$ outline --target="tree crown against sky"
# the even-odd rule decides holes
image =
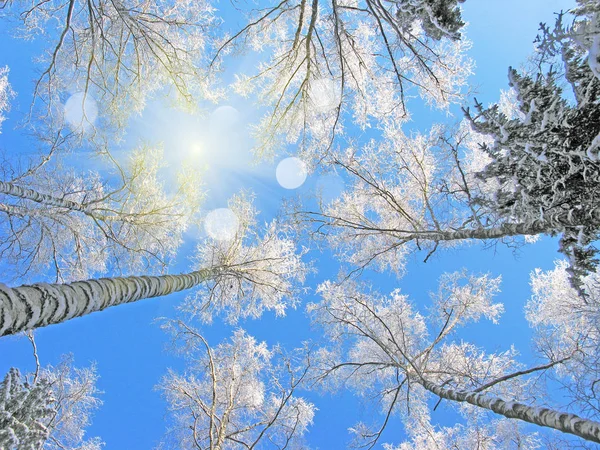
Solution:
[[[332,269],[318,289],[324,300],[308,307],[331,340],[316,360],[285,358],[273,366],[280,356],[239,329],[229,341],[210,348],[203,333],[177,321],[201,355],[186,375],[167,374],[161,389],[176,412],[173,431],[188,446],[216,448],[273,444],[285,448],[313,422],[314,406],[295,395],[299,373],[312,376],[312,388],[351,368],[342,378],[347,389],[370,396],[385,413],[376,429],[360,424],[352,428],[359,445],[376,445],[399,415],[407,434],[398,448],[426,448],[436,445],[507,447],[509,441],[531,449],[557,437],[528,423],[598,440],[597,401],[593,388],[596,369],[596,277],[591,245],[596,238],[598,51],[598,13],[594,2],[579,0],[574,25],[542,29],[539,70],[511,73],[512,88],[497,106],[477,107],[469,122],[418,132],[407,131],[414,94],[447,112],[453,103],[465,103],[466,78],[472,70],[458,1],[324,2],[300,1],[248,8],[244,24],[231,34],[222,34],[216,10],[206,3],[106,3],[4,2],[5,10],[17,14],[27,32],[36,33],[43,24],[58,23],[47,29],[50,53],[43,60],[30,125],[74,141],[97,146],[114,126],[125,127],[129,116],[167,87],[189,102],[194,94],[214,100],[223,92],[207,90],[214,77],[244,49],[257,52],[256,72],[241,73],[235,88],[266,106],[266,115],[256,128],[257,148],[268,157],[289,142],[310,169],[336,170],[347,183],[345,192],[332,202],[322,201],[314,211],[301,207],[294,224],[268,220],[262,232],[252,205],[239,196],[228,205],[235,223],[198,246],[192,272],[179,275],[115,278],[120,263],[136,272],[136,250],[153,256],[173,253],[195,208],[182,212],[161,188],[159,154],[150,151],[112,178],[100,169],[94,177],[68,172],[55,161],[75,153],[48,151],[24,170],[8,170],[3,185],[2,209],[8,218],[6,253],[19,260],[42,235],[44,248],[58,248],[55,271],[61,280],[77,280],[106,270],[111,278],[1,288],[3,330],[13,332],[59,322],[119,304],[201,285],[185,302],[182,310],[206,323],[221,313],[229,323],[261,317],[266,310],[282,316],[310,294],[296,287],[309,274],[303,257],[315,236],[326,235],[326,248],[352,267],[336,279]],[[410,254],[422,250],[427,261],[440,249],[478,240],[503,240],[522,246],[519,236],[562,235],[561,250],[571,257],[571,265],[559,263],[553,272],[532,275],[533,298],[526,307],[538,355],[521,361],[514,346],[492,351],[478,345],[479,336],[457,330],[475,325],[482,316],[497,322],[503,306],[491,301],[500,279],[490,276],[444,275],[432,309],[425,310],[395,289],[389,297],[371,292],[359,278],[369,279],[371,266],[411,278]],[[444,408],[457,408],[456,426],[444,427],[435,416],[437,399]],[[11,93],[5,69],[0,75],[0,114],[6,114]],[[290,232],[297,226],[314,226],[307,242]],[[559,53],[566,69],[555,73],[544,69]],[[575,101],[557,91],[562,79],[572,87]],[[569,410],[552,383],[563,385],[569,397]],[[194,207],[202,196],[200,190],[188,189],[181,196],[192,193]],[[557,310],[565,314],[559,322],[545,312]],[[72,105],[82,110],[79,118],[70,116]],[[122,253],[103,254],[114,243]],[[62,104],[69,89],[81,91]],[[30,233],[22,244],[20,224]],[[96,154],[110,162],[111,151]],[[68,254],[73,245],[87,251]],[[37,257],[43,266],[48,250]],[[264,385],[278,387],[267,394]]]
[[[196,448],[221,449],[262,446],[267,441],[274,448],[304,448],[303,436],[314,418],[315,406],[294,394],[305,378],[309,367],[296,368],[297,360],[305,364],[309,353],[300,349],[300,354],[307,354],[306,358],[285,356],[279,348],[268,349],[264,342],[258,342],[241,329],[237,329],[228,341],[211,348],[204,337],[196,330],[181,322],[168,322],[164,325],[180,340],[181,351],[189,361],[189,369],[184,376],[171,371],[164,377],[159,387],[166,397],[168,402],[173,424],[164,443],[165,448]]]
[[[593,35],[593,19],[578,19],[570,29],[563,26],[563,15],[559,15],[553,30],[543,26],[537,57],[539,68],[521,74],[515,69],[509,69],[509,89],[498,103],[487,108],[476,102],[474,113],[465,107],[466,121],[455,127],[434,125],[428,133],[405,133],[398,123],[385,124],[383,142],[375,138],[361,148],[352,146],[329,156],[330,163],[350,175],[350,188],[338,199],[315,210],[300,212],[300,219],[316,225],[317,235],[324,235],[343,257],[360,271],[370,264],[402,274],[407,254],[427,248],[426,261],[438,247],[458,245],[461,241],[476,239],[490,240],[497,239],[513,240],[517,236],[531,236],[540,234],[561,235],[559,250],[571,260],[570,269],[574,286],[581,286],[580,278],[594,270],[598,219],[598,137],[600,130],[598,115],[600,79],[595,75],[587,35]],[[564,83],[571,90],[574,101],[562,89]],[[552,63],[562,66],[559,72]]]
[[[62,92],[84,92],[77,100],[83,110],[82,125],[93,125],[86,112],[99,108],[105,129],[110,124],[123,128],[132,113],[140,112],[150,96],[167,86],[188,106],[205,99],[216,101],[224,95],[223,87],[215,80],[228,63],[232,52],[259,52],[258,72],[241,76],[235,84],[237,91],[246,95],[255,91],[269,110],[256,129],[258,153],[271,157],[288,142],[296,142],[308,159],[320,158],[319,153],[333,144],[334,135],[342,133],[347,119],[365,129],[373,120],[376,125],[391,116],[399,122],[410,118],[406,103],[414,90],[430,104],[444,109],[462,100],[467,77],[471,74],[472,62],[464,55],[470,44],[461,35],[462,22],[457,1],[383,3],[374,1],[352,3],[299,0],[281,2],[275,5],[246,5],[242,12],[248,25],[232,30],[208,2],[177,1],[170,4],[92,1],[85,5],[76,1],[33,3],[25,1],[4,1],[4,11],[17,22],[20,35],[27,38],[46,37],[47,42],[35,93],[41,112],[35,112],[46,120],[61,123],[60,105]]]
[[[52,274],[57,281],[70,281],[108,272],[124,274],[137,273],[167,266],[174,257],[181,242],[182,233],[198,214],[203,194],[199,173],[182,173],[177,186],[169,186],[169,193],[157,174],[161,168],[162,149],[142,148],[133,151],[123,165],[113,164],[116,182],[107,181],[96,171],[64,167],[61,157],[56,156],[20,170],[7,162],[2,168],[4,179],[1,186],[4,241],[0,247],[0,255],[14,266],[14,276],[24,279]]]
[[[108,114],[109,121],[123,126],[131,114],[142,110],[149,95],[160,90],[167,84],[172,84],[181,99],[191,105],[193,99],[214,95],[213,91],[206,88],[205,77],[199,68],[209,28],[215,25],[214,8],[206,2],[189,1],[163,2],[112,2],[103,0],[89,2],[67,1],[34,2],[6,0],[2,4],[6,17],[17,22],[16,34],[26,39],[44,37],[49,43],[39,61],[41,72],[35,86],[35,95],[49,115],[56,114],[65,92],[83,92],[91,94]]]
[[[327,282],[318,287],[323,301],[307,306],[314,322],[322,326],[331,344],[317,352],[316,361],[319,382],[330,388],[351,387],[372,401],[376,398],[386,414],[380,424],[359,423],[353,430],[358,446],[370,448],[376,444],[392,417],[399,415],[409,434],[416,446],[434,429],[431,424],[431,394],[439,396],[439,401],[454,401],[467,423],[441,430],[440,441],[475,448],[487,442],[494,442],[501,447],[508,441],[532,439],[528,445],[539,449],[540,442],[515,424],[512,437],[502,436],[504,425],[495,421],[491,424],[479,423],[481,412],[473,413],[472,406],[463,406],[462,402],[493,411],[508,418],[515,418],[581,436],[585,426],[569,428],[564,411],[546,420],[544,414],[552,416],[551,406],[544,402],[544,409],[535,404],[546,395],[544,381],[548,370],[556,368],[559,379],[592,416],[597,417],[592,408],[598,403],[590,383],[573,383],[578,373],[594,378],[597,355],[596,336],[596,312],[593,307],[588,310],[581,309],[582,299],[568,284],[564,264],[559,264],[554,272],[532,274],[534,296],[527,306],[529,321],[536,327],[539,350],[542,360],[533,367],[527,367],[518,361],[518,352],[513,346],[491,355],[474,344],[454,338],[459,328],[483,319],[497,323],[503,311],[503,305],[492,301],[499,288],[500,278],[468,276],[464,273],[443,274],[438,290],[431,294],[433,304],[423,316],[412,302],[397,289],[388,295],[370,291],[367,286],[348,283],[340,284]],[[588,425],[594,430],[585,437],[596,442],[600,439],[600,423],[589,420]],[[554,301],[563,305],[563,318],[556,318]],[[481,430],[477,436],[468,436],[464,426]],[[595,303],[597,294],[594,287],[588,291]],[[586,280],[591,287],[595,282],[595,276]],[[581,418],[568,417],[573,423]],[[555,277],[555,282],[547,282],[550,277]],[[573,327],[576,314],[578,326]],[[545,308],[544,314],[536,308]]]
[[[462,23],[456,1],[424,2],[325,2],[303,0],[299,2],[285,2],[251,12],[247,26],[231,36],[219,49],[219,54],[228,50],[229,46],[249,46],[255,50],[269,52],[259,66],[257,72],[238,77],[236,87],[244,96],[254,91],[269,110],[256,129],[258,153],[268,156],[286,143],[294,143],[307,160],[318,159],[334,144],[335,136],[344,134],[345,124],[354,124],[364,129],[372,124],[378,125],[387,120],[402,122],[409,118],[408,99],[415,90],[428,104],[444,109],[461,99],[466,78],[471,72],[471,61],[464,55],[470,44],[459,35]]]
[[[600,132],[600,82],[587,35],[593,34],[593,21],[578,21],[570,28],[565,28],[562,22],[568,20],[560,13],[553,29],[542,27],[542,34],[538,37],[540,73],[534,74],[520,74],[514,69],[509,69],[509,82],[514,100],[513,111],[501,111],[498,106],[485,108],[480,104],[476,104],[476,114],[468,115],[474,128],[479,132],[493,137],[493,142],[482,149],[491,157],[491,161],[479,176],[484,179],[494,179],[500,184],[490,197],[479,199],[504,217],[526,223],[543,222],[549,223],[556,233],[562,233],[560,249],[570,260],[574,286],[580,285],[579,279],[596,266],[594,241],[598,240],[597,217],[599,136]]]

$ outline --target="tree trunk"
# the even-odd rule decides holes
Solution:
[[[79,203],[57,197],[47,194],[40,193],[31,189],[22,187],[6,182],[0,181],[0,193],[24,199],[30,200],[34,202],[50,206],[61,207],[66,209],[78,211],[89,215],[89,210],[83,205]]]
[[[422,385],[427,390],[444,399],[460,402],[466,402],[479,407],[490,410],[505,417],[517,419],[542,426],[553,428],[562,432],[573,434],[587,440],[600,443],[600,423],[582,418],[576,415],[545,408],[534,407],[511,401],[505,401],[500,398],[484,393],[476,393],[468,391],[448,389],[425,380],[416,379],[415,381]]]
[[[600,222],[600,207],[591,207],[584,213],[579,211],[577,217],[573,217],[570,211],[546,212],[543,217],[530,222],[510,223],[505,223],[496,227],[473,229],[467,229],[448,231],[427,230],[410,232],[399,232],[402,239],[411,240],[446,241],[474,239],[479,239],[484,240],[515,236],[546,234],[552,235],[564,232],[565,229],[574,228]]]
[[[59,323],[113,306],[149,298],[161,296],[191,288],[214,277],[218,271],[214,269],[204,269],[186,274],[155,276],[136,276],[92,279],[64,284],[54,284],[40,283],[12,288],[0,283],[0,336],[12,334],[31,329]]]
[[[411,233],[402,233],[400,238],[410,240],[424,240],[437,242],[446,241],[477,239],[485,240],[492,239],[497,239],[505,237],[529,235],[535,235],[543,233],[551,233],[548,227],[538,224],[513,223],[515,224],[503,224],[497,227],[473,229],[465,229],[453,231],[418,231]]]

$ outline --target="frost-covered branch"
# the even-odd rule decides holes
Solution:
[[[239,76],[235,86],[242,95],[257,94],[260,102],[268,106],[270,110],[257,127],[258,153],[270,156],[286,142],[297,142],[307,160],[320,160],[331,148],[335,135],[343,133],[348,118],[363,129],[373,122],[378,125],[392,118],[401,123],[409,117],[406,101],[409,92],[417,91],[426,102],[444,109],[461,98],[463,86],[473,66],[465,54],[470,44],[461,38],[462,22],[457,0],[381,2],[377,0],[344,1],[338,0],[284,0],[270,7],[247,11],[246,25],[218,41],[212,68],[220,68],[225,55],[240,48],[259,52],[260,64],[255,72]]]
[[[120,181],[111,184],[102,180],[100,174],[93,172],[82,173],[62,167],[55,156],[52,161],[44,160],[19,174],[5,168],[7,181],[0,181],[0,215],[4,218],[0,227],[0,255],[14,266],[14,277],[24,277],[44,271],[54,273],[56,281],[68,281],[88,278],[111,269],[125,274],[165,266],[175,254],[187,225],[198,211],[203,192],[196,173],[181,177],[177,192],[167,193],[158,175],[162,159],[162,151],[153,149],[135,150],[123,168],[116,166]]]
[[[553,270],[545,271],[537,270],[531,274],[532,296],[526,305],[526,317],[533,329],[535,346],[539,354],[555,359],[571,356],[556,372],[555,378],[564,388],[565,395],[584,413],[596,419],[600,418],[600,394],[597,381],[600,377],[600,276],[597,270],[582,279],[582,285],[585,295],[581,296],[570,284],[567,261],[558,261]]]
[[[260,227],[256,224],[257,212],[253,206],[252,199],[245,195],[239,195],[232,198],[229,203],[230,210],[234,213],[238,223],[234,234],[223,239],[208,239],[198,245],[194,267],[221,267],[219,277],[208,281],[194,294],[188,297],[184,309],[193,315],[198,315],[203,321],[210,322],[216,310],[225,313],[228,321],[234,323],[239,319],[247,317],[259,318],[265,310],[271,310],[280,316],[284,316],[287,308],[295,308],[299,302],[302,289],[299,284],[303,283],[311,268],[301,260],[306,250],[300,248],[285,224],[275,220]]]
[[[278,348],[268,349],[264,342],[258,342],[241,329],[236,330],[229,340],[211,348],[205,338],[196,330],[181,322],[167,322],[166,327],[173,332],[182,345],[182,352],[190,361],[186,375],[180,375],[171,371],[163,380],[160,386],[168,402],[172,418],[172,426],[163,444],[167,448],[193,448],[214,450],[233,447],[259,448],[267,444],[276,448],[299,448],[303,435],[312,423],[315,407],[294,393],[303,382],[308,369],[308,354],[306,349],[297,352],[294,358],[287,356]]]
[[[327,282],[320,287],[321,303],[308,305],[314,321],[322,326],[332,344],[316,353],[318,380],[326,386],[344,385],[377,400],[387,414],[400,414],[410,437],[417,442],[431,432],[457,442],[465,438],[460,423],[452,429],[436,429],[430,423],[430,400],[432,395],[458,403],[467,403],[502,416],[552,428],[597,442],[600,437],[600,423],[548,407],[539,408],[531,404],[540,396],[539,386],[532,382],[531,376],[539,377],[549,370],[566,368],[573,358],[557,355],[547,363],[531,368],[522,368],[515,360],[516,352],[513,348],[503,353],[488,354],[469,343],[452,339],[459,327],[485,317],[496,323],[503,306],[493,302],[492,297],[498,291],[499,280],[488,277],[468,277],[460,273],[446,275],[441,279],[439,291],[433,295],[434,306],[428,309],[427,315],[422,315],[408,298],[397,290],[386,296],[370,291],[356,282],[348,281],[338,284]],[[481,427],[488,440],[497,440],[505,419],[484,426],[470,408],[464,411],[455,403],[467,421]],[[372,428],[363,424],[354,428],[359,444],[370,448],[376,443],[385,427]],[[438,330],[434,334],[430,335],[430,329]]]
[[[41,75],[35,86],[35,95],[43,101],[49,115],[53,114],[52,106],[60,102],[64,92],[85,92],[82,102],[94,98],[105,118],[121,126],[125,125],[131,114],[143,110],[148,96],[166,87],[171,88],[179,99],[189,106],[194,99],[219,97],[218,91],[211,90],[205,74],[201,69],[204,50],[210,27],[216,25],[213,8],[208,2],[183,0],[170,3],[147,1],[140,2],[103,0],[75,1],[5,1],[0,2],[6,12],[13,15],[21,24],[17,34],[25,38],[43,38],[47,45],[46,53],[41,59]],[[89,119],[83,116],[82,123]]]

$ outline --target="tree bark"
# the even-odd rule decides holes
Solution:
[[[505,223],[495,227],[472,229],[462,229],[450,231],[441,231],[433,230],[431,231],[399,232],[402,239],[410,240],[451,241],[456,240],[479,239],[484,240],[515,236],[543,234],[548,234],[552,235],[564,232],[565,229],[574,228],[600,222],[600,207],[591,207],[585,212],[577,212],[579,217],[575,217],[568,211],[562,211],[550,213],[548,211],[542,218],[529,222],[509,223]]]
[[[79,203],[57,197],[47,194],[40,193],[31,189],[22,187],[6,182],[0,181],[0,193],[24,199],[30,200],[34,202],[50,206],[60,207],[81,212],[87,214],[91,213],[90,212],[87,207]]]
[[[186,274],[155,276],[136,276],[92,279],[64,284],[39,283],[11,288],[0,282],[0,336],[7,335],[62,322],[110,307],[149,298],[167,295],[171,293],[189,289],[218,275],[218,269],[203,269]]]
[[[497,239],[505,237],[528,235],[534,235],[551,232],[548,227],[541,224],[513,223],[515,224],[503,224],[497,227],[489,228],[469,229],[465,229],[453,231],[417,231],[413,233],[404,233],[401,235],[402,239],[413,240],[424,240],[437,242],[444,241],[448,241],[474,239],[488,240],[489,239]]]
[[[562,432],[572,434],[587,440],[600,443],[600,423],[591,420],[585,419],[573,414],[557,411],[547,408],[532,407],[516,402],[503,400],[485,393],[477,393],[469,391],[455,390],[443,387],[425,380],[414,379],[427,390],[444,399],[460,402],[465,402],[492,411],[505,417],[517,419],[542,426],[553,428]]]

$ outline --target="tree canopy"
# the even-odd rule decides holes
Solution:
[[[541,23],[530,60],[511,60],[507,86],[477,86],[478,45],[492,53],[493,43],[473,40],[467,21],[484,28],[490,18],[470,13],[473,0],[287,0],[264,2],[53,0],[0,0],[0,33],[12,47],[0,56],[0,366],[0,447],[8,449],[96,449],[118,445],[145,429],[156,448],[223,449],[341,447],[399,449],[585,448],[600,443],[599,352],[600,265],[597,258],[600,229],[600,7],[595,0],[567,0],[552,24]],[[520,44],[502,43],[509,52],[533,42],[533,36],[518,36]],[[75,368],[71,354],[89,359],[89,368]],[[35,51],[24,64],[18,52]]]

